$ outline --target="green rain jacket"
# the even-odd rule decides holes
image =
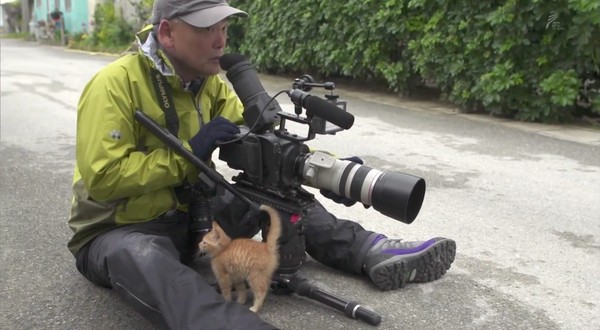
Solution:
[[[76,147],[76,164],[73,181],[73,197],[69,226],[74,233],[67,246],[74,256],[80,248],[99,234],[122,225],[149,221],[168,211],[177,209],[186,210],[188,205],[180,205],[172,189],[182,184],[183,180],[195,181],[199,172],[191,163],[168,148],[134,119],[134,111],[140,110],[160,124],[165,126],[165,115],[158,102],[150,69],[155,68],[161,72],[171,87],[173,101],[179,121],[178,137],[187,149],[192,151],[187,141],[198,132],[202,124],[218,116],[222,116],[237,124],[243,124],[243,106],[237,96],[218,75],[204,78],[201,89],[196,95],[186,89],[170,63],[152,39],[149,26],[137,35],[140,46],[138,53],[127,55],[108,65],[97,73],[85,87],[78,104]]]

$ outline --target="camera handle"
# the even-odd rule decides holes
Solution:
[[[381,321],[381,316],[374,312],[361,306],[361,305],[355,302],[346,300],[325,291],[311,284],[304,278],[298,276],[297,273],[289,275],[283,274],[276,274],[271,287],[277,294],[288,293],[286,294],[294,293],[317,301],[335,309],[343,313],[350,318],[362,320],[372,325],[379,325]]]
[[[198,217],[203,226],[198,229],[204,232],[208,231],[204,227],[211,221],[201,221],[210,219],[210,208],[208,202],[216,186],[220,185],[249,205],[250,209],[259,210],[259,205],[251,200],[232,185],[219,173],[204,163],[191,152],[183,147],[183,143],[166,129],[157,124],[154,120],[137,109],[133,117],[154,135],[169,147],[195,165],[202,172],[199,177],[201,183],[198,196],[200,201]],[[299,267],[291,269],[292,273],[276,271],[271,287],[276,293],[294,293],[317,301],[342,312],[349,317],[363,320],[372,325],[378,325],[382,317],[354,302],[347,301],[309,284],[307,280],[297,275]],[[298,239],[296,244],[292,244],[288,247],[282,247],[284,252],[286,248],[296,249],[300,246],[304,246],[303,240]]]

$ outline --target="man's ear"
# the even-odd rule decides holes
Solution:
[[[172,35],[174,24],[173,22],[164,19],[160,21],[157,30],[156,28],[157,34],[157,39],[160,45],[165,48],[169,49],[173,47],[174,43],[173,42],[173,37]]]

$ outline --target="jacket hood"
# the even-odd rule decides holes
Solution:
[[[136,34],[136,41],[138,45],[138,51],[147,58],[148,58],[153,67],[157,69],[163,76],[176,76],[172,65],[158,43],[154,36],[153,25],[148,25]]]

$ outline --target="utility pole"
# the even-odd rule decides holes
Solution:
[[[21,14],[22,18],[21,25],[21,31],[24,32],[30,32],[29,29],[29,23],[31,19],[31,12],[29,6],[29,0],[21,0]]]

